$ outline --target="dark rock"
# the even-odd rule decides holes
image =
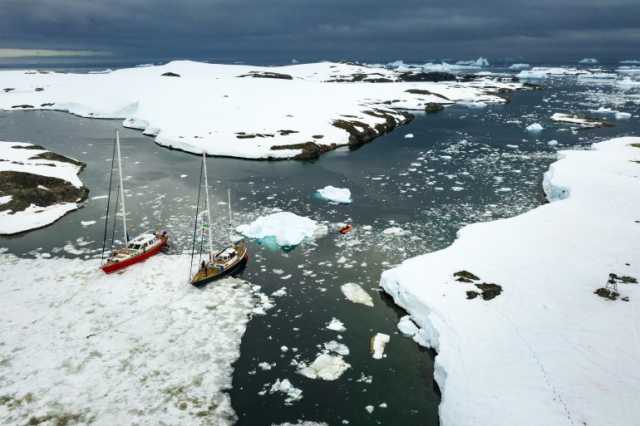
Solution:
[[[56,104],[52,103],[43,103],[39,106],[42,107],[48,107],[53,106]]]
[[[44,88],[38,87],[34,89],[36,90],[34,91],[39,92],[44,91]]]
[[[609,275],[608,283],[611,284],[621,283],[624,284],[637,284],[638,280],[634,277],[630,276],[618,276],[617,274],[611,273]]]
[[[265,72],[251,71],[247,74],[238,76],[240,78],[246,77],[261,78],[269,78],[278,79],[291,80],[294,78],[290,75],[282,73],[271,72],[263,71]]]
[[[181,75],[176,73],[170,72],[166,72],[161,75],[161,76],[168,77],[181,77]]]
[[[35,150],[45,150],[45,148],[39,145],[33,144],[29,145],[15,145],[10,148],[15,149]]]
[[[33,105],[25,104],[21,104],[19,105],[15,105],[10,108],[16,109],[21,108],[34,108],[34,106]]]
[[[543,90],[544,87],[542,85],[526,82],[522,84],[524,88],[530,90]]]
[[[440,94],[432,92],[428,90],[420,89],[409,89],[405,91],[405,92],[413,94],[428,95],[436,96],[445,100],[450,101],[450,99]]]
[[[420,81],[427,82],[456,81],[456,76],[450,73],[442,72],[403,72],[398,76],[398,80],[408,82],[418,82]]]
[[[83,170],[86,164],[80,161],[67,157],[61,155],[50,151],[47,151],[34,156],[33,156],[28,159],[32,160],[39,159],[44,159],[52,161],[62,162],[72,164],[80,167],[80,171]]]
[[[312,135],[312,138],[316,139],[320,139],[324,138],[324,135]]]
[[[462,282],[471,283],[474,281],[480,280],[481,279],[474,274],[470,272],[465,270],[460,270],[462,271],[455,272],[452,276],[456,277],[456,281]]]
[[[481,294],[475,291],[467,291],[466,294],[467,299],[473,299],[480,295]]]
[[[2,90],[6,93],[16,90],[13,88],[5,88]]]
[[[33,204],[42,207],[46,207],[55,204],[67,202],[80,202],[87,198],[89,191],[86,187],[77,188],[65,180],[51,177],[28,173],[9,171],[2,171],[0,174],[0,193],[7,195],[11,195],[12,199],[7,203],[0,205],[0,211],[10,210],[14,212],[24,210]]]
[[[278,130],[278,131],[281,136],[285,136],[290,134],[299,133],[298,131],[292,130]]]
[[[425,112],[428,113],[435,113],[443,110],[445,108],[441,105],[443,104],[433,103],[427,103],[425,106]]]
[[[494,283],[484,283],[480,284],[475,284],[476,287],[482,291],[482,296],[483,300],[490,300],[496,297],[501,294],[502,290],[501,286]]]
[[[595,294],[603,298],[610,300],[616,300],[620,294],[616,292],[605,288],[599,288],[593,292]]]
[[[314,160],[318,159],[320,155],[336,147],[335,143],[329,146],[323,145],[319,145],[313,142],[306,142],[306,143],[286,145],[276,145],[271,147],[271,150],[299,149],[303,151],[294,157],[294,159],[299,160]]]

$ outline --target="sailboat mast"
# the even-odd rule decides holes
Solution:
[[[205,189],[206,199],[207,213],[208,223],[207,221],[208,229],[208,238],[209,254],[213,253],[212,238],[212,231],[211,212],[211,208],[209,194],[208,179],[207,175],[206,162],[206,154],[207,153],[203,152],[203,167],[205,182]]]
[[[116,129],[116,145],[118,165],[119,177],[119,182],[120,192],[122,195],[122,201],[121,205],[122,209],[124,238],[125,247],[128,243],[127,228],[126,219],[125,196],[123,182],[123,177],[121,159],[121,155],[119,137],[119,133]]]
[[[229,239],[231,243],[233,243],[232,234],[232,215],[231,204],[230,189],[227,190],[228,196],[228,205],[229,221],[228,225],[229,231]]]

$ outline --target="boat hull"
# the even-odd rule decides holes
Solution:
[[[248,260],[248,253],[245,254],[237,263],[218,274],[210,276],[197,280],[194,278],[190,283],[195,287],[200,288],[212,282],[234,274],[240,272],[245,267]]]
[[[109,274],[125,268],[136,263],[144,261],[149,258],[157,254],[165,247],[167,243],[163,240],[160,244],[155,245],[148,250],[137,255],[116,263],[107,263],[101,266],[101,268],[105,273]]]

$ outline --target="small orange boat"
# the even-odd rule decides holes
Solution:
[[[349,233],[353,228],[354,227],[350,224],[348,224],[339,229],[339,232],[344,235],[345,234]]]

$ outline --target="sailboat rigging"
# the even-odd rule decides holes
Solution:
[[[246,263],[248,259],[248,250],[244,240],[234,242],[231,227],[232,218],[230,189],[227,193],[229,212],[229,244],[221,250],[214,252],[213,245],[213,233],[211,217],[211,203],[209,194],[207,170],[206,167],[206,153],[203,153],[202,161],[201,174],[198,193],[198,207],[199,209],[202,180],[202,176],[204,176],[205,196],[205,200],[207,223],[203,225],[203,230],[201,238],[204,238],[204,228],[206,228],[208,236],[207,240],[208,256],[202,261],[202,239],[200,246],[199,269],[191,279],[191,284],[197,287],[202,286],[210,282],[239,271]],[[195,252],[195,247],[197,235],[197,222],[200,214],[197,208],[195,219],[194,231],[192,245],[192,262]]]
[[[112,190],[112,184],[114,156],[117,158],[117,163],[119,182],[116,200],[116,211],[120,200],[123,231],[123,240],[124,244],[120,248],[112,249],[111,253],[106,262],[101,265],[101,269],[106,273],[111,273],[124,268],[130,265],[143,261],[159,252],[168,245],[168,235],[166,231],[151,233],[153,232],[145,232],[130,240],[127,231],[125,196],[123,178],[119,133],[117,130],[116,133],[114,151],[112,158],[111,169],[109,183],[109,193],[107,203],[107,213],[105,217],[105,228],[103,246],[103,254],[106,246],[109,215],[109,209]],[[114,213],[113,233],[112,240],[112,247],[114,242],[116,225],[117,213]]]

